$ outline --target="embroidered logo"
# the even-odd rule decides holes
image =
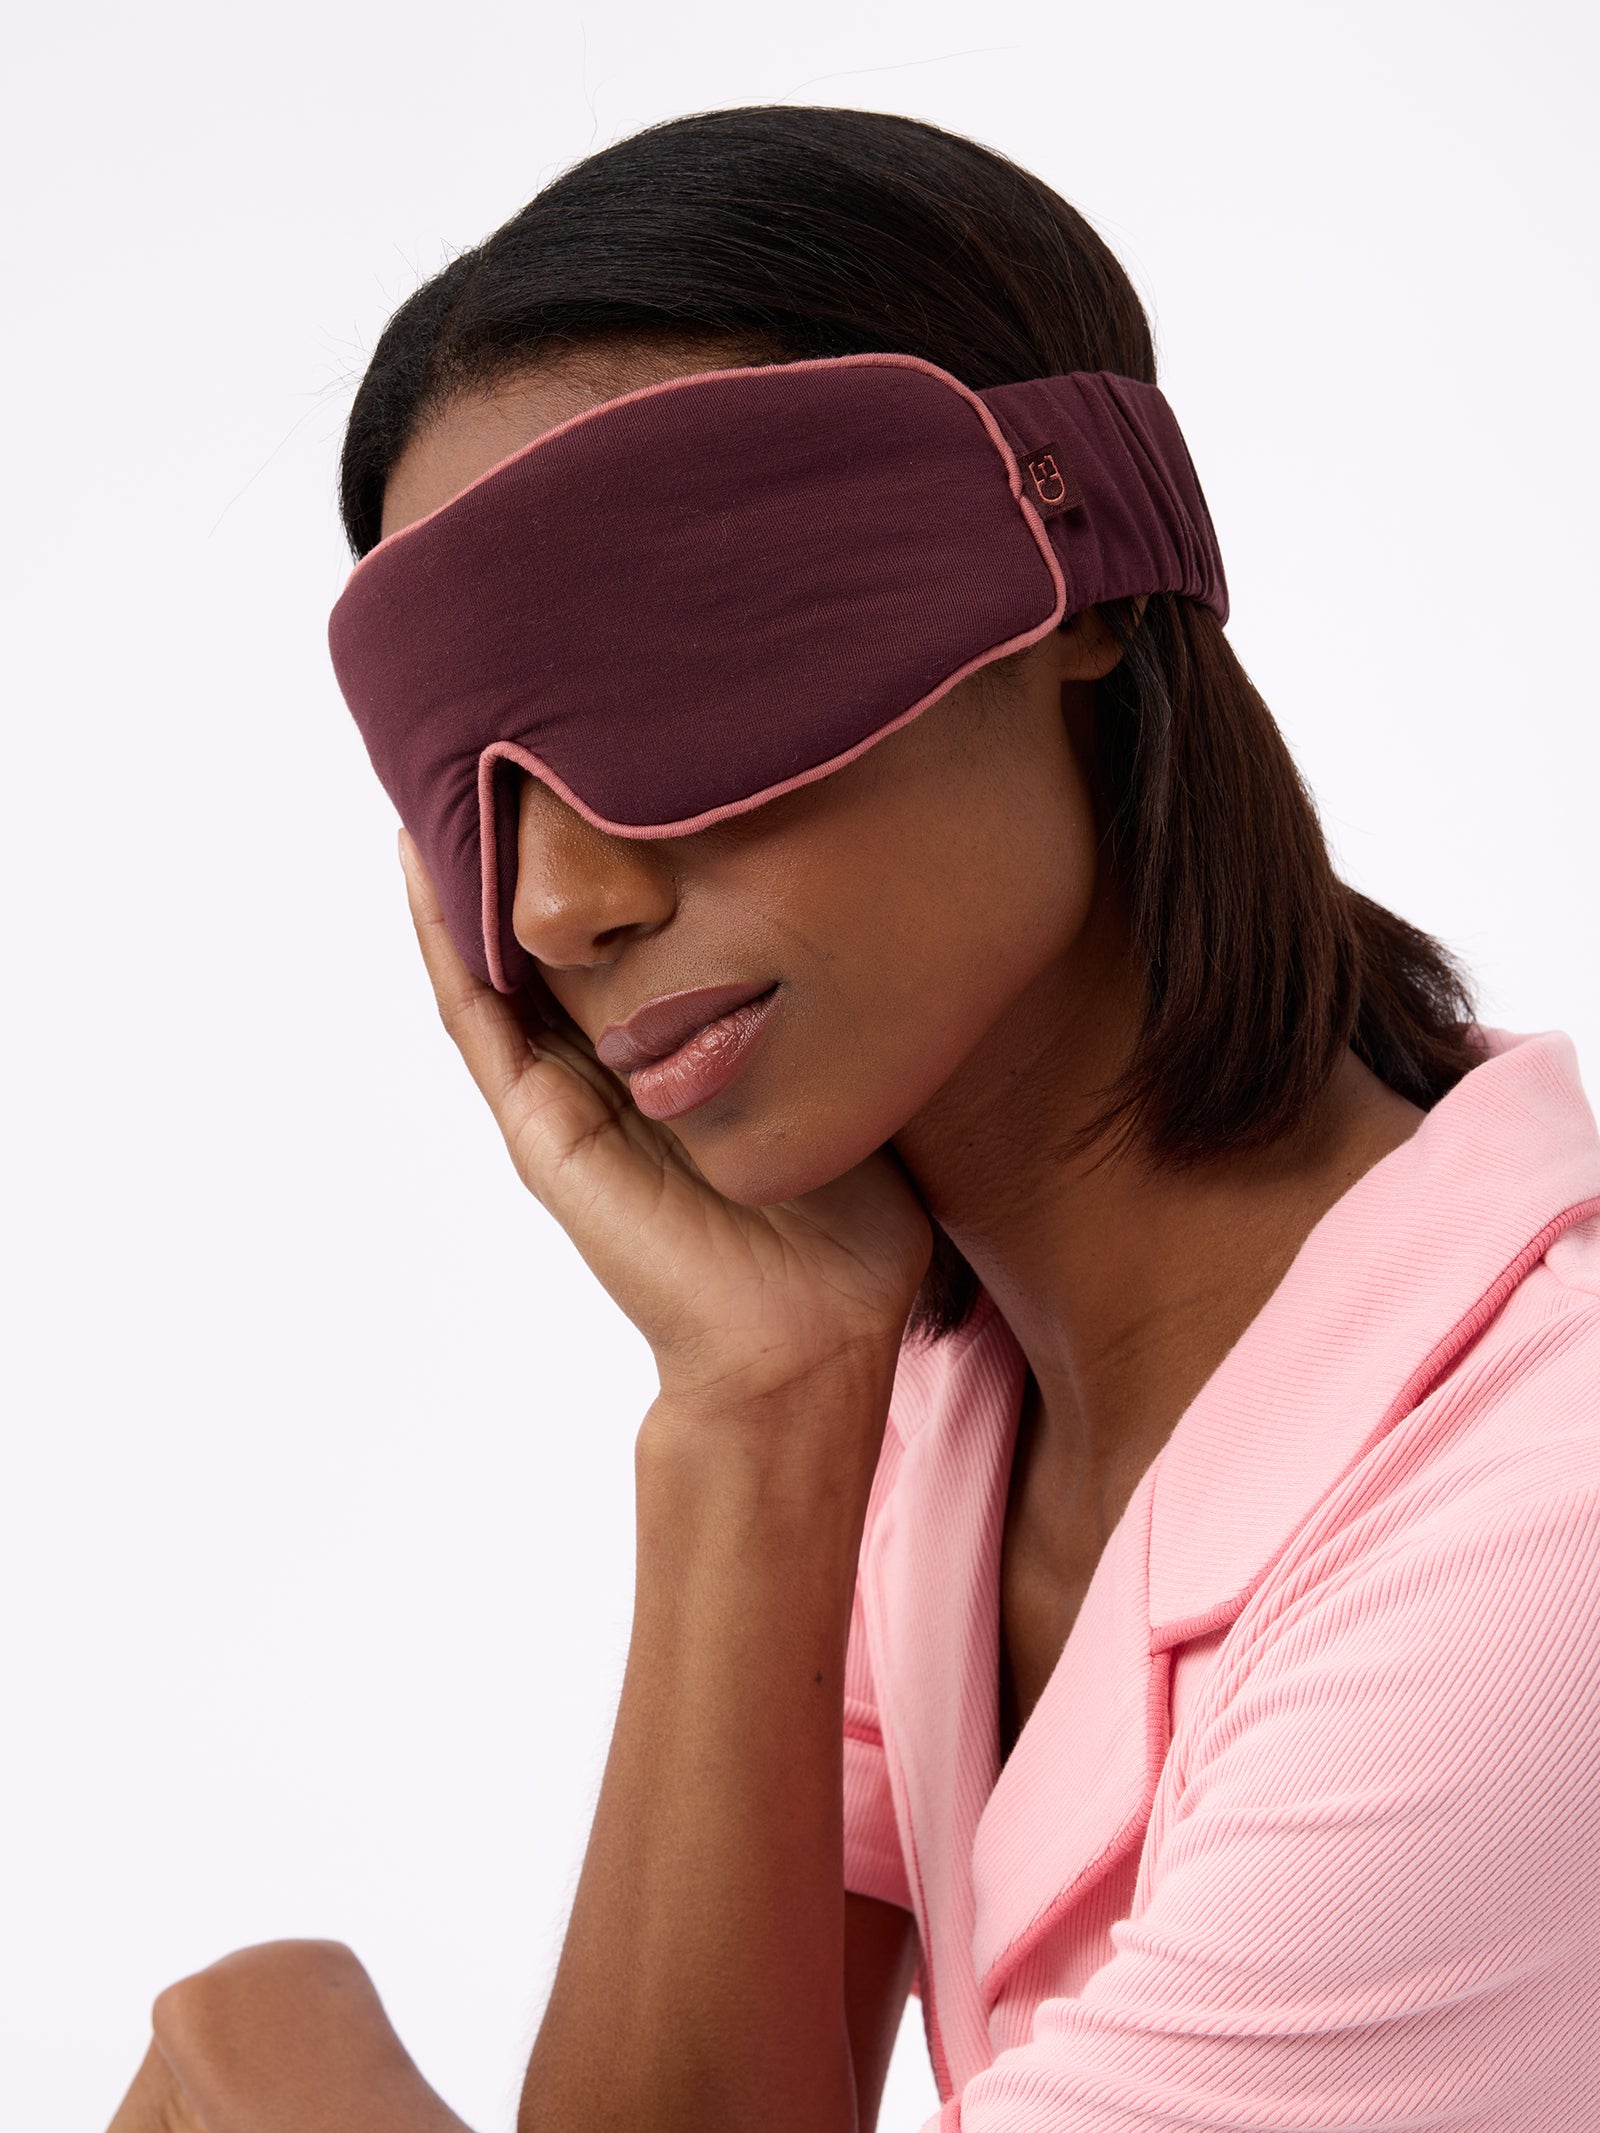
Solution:
[[[1052,442],[1041,445],[1022,460],[1023,493],[1046,520],[1082,503],[1082,495],[1061,464],[1056,445]]]

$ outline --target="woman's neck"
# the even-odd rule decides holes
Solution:
[[[1039,1390],[1039,1456],[1070,1466],[1087,1486],[1142,1472],[1188,1404],[1273,1291],[1315,1223],[1367,1169],[1410,1137],[1425,1115],[1346,1051],[1315,1109],[1292,1140],[1176,1171],[1152,1167],[1136,1149],[1095,1168],[1096,1152],[1070,1156],[1063,1145],[1095,1112],[1129,1053],[1138,1022],[1126,944],[1113,912],[1085,929],[1071,961],[1031,990],[894,1142],[929,1207],[988,1290],[1023,1350]]]

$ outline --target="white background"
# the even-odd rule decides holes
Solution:
[[[655,1388],[647,1351],[510,1169],[496,1130],[438,1025],[405,910],[392,817],[326,666],[324,619],[349,567],[334,514],[335,451],[356,377],[389,311],[579,156],[663,115],[756,100],[900,110],[974,134],[1037,169],[1097,223],[1154,309],[1163,375],[1215,512],[1234,597],[1230,633],[1308,772],[1347,877],[1456,946],[1482,977],[1490,1022],[1569,1031],[1600,1087],[1600,973],[1596,965],[1594,51],[1590,11],[1548,0],[1295,4],[1178,0],[619,5],[104,5],[42,9],[9,37],[4,553],[4,1448],[1,2089],[18,2133],[95,2133],[142,2054],[154,1991],[231,1947],[283,1934],[337,1935],[360,1951],[425,2071],[481,2133],[504,2133],[557,1951],[609,1732],[631,1605],[631,1435]],[[883,2114],[885,2133],[915,2129],[935,2104],[914,2007]]]

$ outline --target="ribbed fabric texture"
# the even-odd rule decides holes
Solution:
[[[846,1681],[846,1885],[913,1910],[921,1939],[924,2016],[944,2109],[924,2133],[1137,2133],[1198,2128],[1376,2133],[1467,2127],[1538,2133],[1600,2126],[1600,1137],[1566,1036],[1483,1030],[1486,1059],[1322,1218],[1267,1304],[1178,1423],[1111,1535],[1057,1668],[1002,1771],[998,1759],[999,1543],[1025,1360],[991,1299],[952,1342],[903,1352],[863,1541]]]

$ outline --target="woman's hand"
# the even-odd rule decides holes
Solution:
[[[108,2133],[209,2133],[173,2069],[153,2038],[146,2055],[108,2128]]]
[[[471,2133],[424,2079],[403,2047],[362,1964],[342,1942],[288,1939],[238,1950],[162,1991],[153,2010],[154,2040],[108,2133]]]
[[[666,1394],[747,1405],[825,1373],[878,1376],[892,1360],[932,1252],[932,1231],[925,1210],[893,1152],[881,1148],[843,1176],[793,1201],[749,1209],[713,1190],[674,1134],[633,1106],[626,1082],[602,1065],[587,1042],[528,1027],[518,1001],[482,983],[464,965],[448,934],[435,890],[413,842],[402,828],[399,842],[413,920],[442,1019],[491,1109],[525,1185],[569,1233],[585,1261],[650,1344]]]

